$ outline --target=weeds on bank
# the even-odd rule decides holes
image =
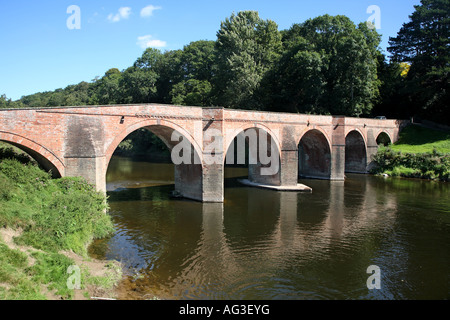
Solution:
[[[38,249],[55,251],[62,250],[71,250],[79,254],[86,255],[86,246],[95,238],[102,238],[113,232],[113,226],[110,218],[105,213],[107,207],[104,195],[95,191],[93,187],[80,178],[64,178],[55,180],[51,179],[50,175],[31,164],[23,164],[12,159],[5,159],[0,162],[0,183],[2,187],[0,193],[0,227],[21,228],[25,231],[17,240],[18,244],[31,246]]]
[[[81,178],[73,178],[51,179],[50,174],[43,171],[26,155],[17,155],[13,149],[0,149],[0,228],[21,229],[22,234],[13,240],[16,244],[34,248],[30,256],[16,249],[9,248],[0,238],[0,299],[39,300],[46,298],[41,292],[42,285],[64,299],[72,299],[74,291],[67,288],[68,267],[75,264],[73,260],[58,252],[69,251],[87,257],[87,247],[93,239],[106,237],[114,231],[110,217],[106,214],[107,208],[105,196],[98,192]],[[106,285],[113,280],[92,277],[84,270],[84,279],[102,285]]]
[[[450,181],[450,154],[446,154],[440,153],[435,150],[430,153],[420,153],[418,154],[397,152],[388,147],[380,147],[377,154],[373,158],[376,167],[371,172],[375,174],[385,174],[396,177],[416,178],[445,181]]]

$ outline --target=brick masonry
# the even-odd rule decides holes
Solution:
[[[279,172],[268,177],[258,174],[265,165],[257,164],[249,166],[249,178],[254,181],[276,185],[295,185],[299,175],[332,180],[345,180],[346,162],[348,172],[367,172],[371,165],[371,156],[376,153],[378,136],[382,133],[387,134],[392,142],[397,141],[401,129],[408,121],[353,118],[338,116],[324,116],[235,110],[231,109],[189,107],[155,104],[125,105],[0,110],[0,140],[16,145],[30,154],[47,170],[52,170],[54,176],[82,176],[102,191],[106,190],[105,178],[109,162],[117,146],[132,132],[141,128],[147,128],[163,140],[171,150],[180,140],[173,141],[174,131],[192,146],[192,159],[196,159],[198,163],[177,165],[175,170],[176,190],[185,197],[206,202],[223,202],[224,161],[229,147],[239,133],[252,129],[268,134],[268,147],[274,149],[279,163]],[[212,143],[216,147],[211,151]]]

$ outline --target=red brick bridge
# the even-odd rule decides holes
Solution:
[[[337,180],[345,180],[345,172],[367,173],[371,165],[371,156],[376,153],[379,144],[388,141],[393,143],[398,140],[399,132],[406,121],[355,118],[236,110],[216,107],[207,108],[152,104],[126,105],[45,108],[39,109],[0,109],[0,140],[20,148],[32,156],[45,169],[51,171],[55,177],[74,176],[84,177],[102,191],[106,191],[106,172],[113,153],[121,142],[131,133],[144,127],[158,136],[172,151],[183,141],[191,146],[191,155],[184,150],[179,155],[192,158],[193,162],[175,163],[175,190],[184,197],[205,202],[222,202],[224,198],[224,168],[230,152],[237,148],[238,135],[246,135],[251,130],[266,135],[258,135],[258,146],[267,137],[268,155],[279,162],[276,172],[261,175],[261,169],[269,166],[258,153],[255,163],[249,164],[249,181],[272,186],[297,186],[299,176],[304,177]],[[173,139],[174,132],[180,136],[180,140]]]

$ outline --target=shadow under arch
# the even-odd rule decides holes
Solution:
[[[380,145],[387,146],[392,143],[392,140],[388,133],[387,133],[383,131],[377,135],[376,141],[377,145]]]
[[[330,179],[331,175],[331,151],[330,144],[324,133],[317,129],[312,129],[303,134],[298,146],[299,154],[299,164],[298,171],[299,177],[319,179]]]
[[[112,157],[119,144],[135,131],[142,129],[148,130],[161,140],[167,147],[171,153],[171,157],[174,168],[175,192],[176,196],[198,201],[202,201],[203,197],[203,170],[201,160],[201,151],[199,154],[198,146],[190,135],[182,128],[168,121],[146,120],[129,127],[117,136],[107,149],[106,157],[105,178]]]
[[[263,126],[254,125],[242,127],[234,131],[227,141],[225,147],[224,166],[233,166],[248,167],[248,179],[253,182],[268,185],[278,186],[281,185],[281,153],[279,145],[273,132],[269,129]]]
[[[367,173],[367,153],[366,144],[362,135],[359,131],[353,130],[348,133],[346,137],[345,146],[345,172],[352,173]]]
[[[26,153],[34,159],[42,169],[50,173],[53,178],[60,178],[64,175],[65,169],[64,164],[52,153],[44,147],[28,139],[11,134],[0,133],[0,141],[1,141],[18,148]]]

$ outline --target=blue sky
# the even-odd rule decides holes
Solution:
[[[256,0],[229,0],[225,1],[205,0],[112,0],[105,1],[89,0],[1,0],[0,6],[0,93],[15,100],[24,95],[61,88],[84,81],[91,81],[97,76],[101,76],[110,68],[124,69],[132,65],[143,52],[146,46],[152,46],[164,50],[181,49],[192,41],[203,40],[215,40],[222,21],[233,13],[245,10],[257,10],[261,18],[274,20],[279,26],[279,30],[288,29],[291,25],[325,14],[347,16],[356,23],[367,21],[375,12],[366,12],[370,5],[376,5],[380,10],[381,29],[377,31],[383,35],[382,49],[385,50],[390,36],[395,36],[420,0],[280,0],[276,1]],[[79,7],[79,20],[72,20],[74,11],[67,12],[71,4]],[[72,23],[79,21],[79,29],[68,29],[67,20]]]

